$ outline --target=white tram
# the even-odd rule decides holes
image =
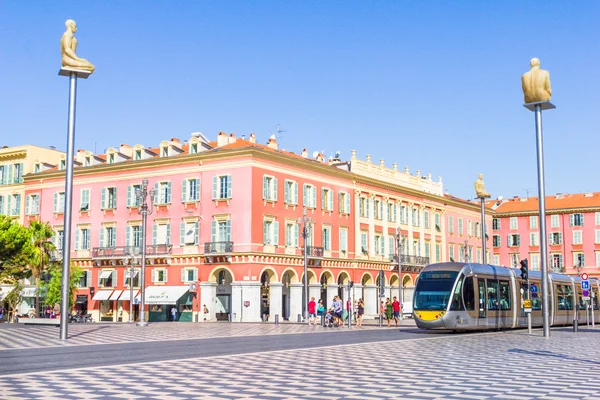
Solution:
[[[413,306],[413,313],[418,327],[424,329],[476,330],[527,327],[527,316],[523,308],[523,301],[528,295],[520,290],[526,287],[526,282],[520,278],[520,270],[497,266],[455,262],[431,264],[425,267],[419,276],[414,293]],[[576,312],[579,324],[584,323],[594,315],[595,321],[600,321],[600,311],[598,305],[600,281],[590,277],[590,292],[593,292],[593,311],[588,310],[588,303],[582,298],[581,280],[579,276],[549,273],[550,297],[550,325],[572,325]],[[532,295],[532,326],[543,326],[542,311],[541,272],[529,270],[529,279]]]

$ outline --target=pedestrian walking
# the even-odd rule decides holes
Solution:
[[[334,319],[336,322],[338,327],[341,325],[342,321],[342,305],[340,300],[338,296],[334,296],[334,298],[331,306],[334,312]]]
[[[399,301],[397,299],[394,295],[392,304],[393,310],[393,316],[396,326],[398,326],[399,321],[400,317],[401,305]]]
[[[356,322],[357,326],[362,326],[363,317],[364,311],[364,303],[361,297],[358,301],[357,310],[357,318]]]
[[[205,303],[203,306],[204,321],[208,321],[208,317],[209,311]]]
[[[171,310],[172,317],[172,321],[175,322],[177,321],[177,310],[175,306],[173,306]]]
[[[388,297],[386,300],[385,309],[385,313],[388,323],[388,327],[392,326],[391,325],[391,321],[393,317],[393,307],[392,303]]]
[[[308,311],[307,309],[309,316],[309,325],[316,324],[315,320],[317,312],[317,304],[314,297],[311,297],[311,299],[308,304]]]
[[[56,301],[53,308],[53,312],[55,317],[56,318],[60,317],[60,304],[57,302]]]

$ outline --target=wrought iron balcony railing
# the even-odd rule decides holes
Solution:
[[[230,241],[222,241],[218,242],[208,242],[204,243],[204,254],[225,254],[233,252],[233,246],[234,242]]]
[[[311,246],[306,246],[307,252],[307,257],[320,257],[322,258],[324,254],[324,249],[323,247]],[[304,248],[302,248],[302,252],[304,252]]]
[[[400,255],[400,261],[402,265],[419,266],[423,266],[428,265],[430,261],[429,257],[409,255]],[[390,261],[396,263],[398,262],[398,255],[390,255]]]
[[[92,249],[92,258],[96,259],[109,258],[120,258],[133,255],[141,256],[142,252],[142,246],[116,246],[114,247],[97,247]],[[146,245],[146,257],[159,257],[169,255],[171,254],[173,245],[169,244],[159,244],[155,245]]]

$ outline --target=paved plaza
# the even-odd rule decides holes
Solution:
[[[321,346],[316,339],[305,347],[278,351],[243,351],[221,356],[193,357],[87,368],[57,369],[40,372],[3,375],[0,381],[0,398],[61,399],[107,398],[150,399],[231,399],[236,398],[259,399],[289,398],[330,399],[346,398],[351,399],[398,398],[407,399],[539,399],[600,399],[600,330],[583,330],[576,335],[566,328],[553,330],[550,339],[543,339],[538,329],[530,336],[523,330],[472,334],[455,334],[408,336],[415,328],[383,330],[386,341],[370,341],[375,329],[350,332],[331,330],[339,335],[323,334],[329,330],[318,327],[320,334],[303,325],[273,326],[237,326],[237,333],[254,332],[257,336],[237,339],[250,341],[259,340],[260,330],[283,329],[281,333],[291,335],[303,330],[309,340],[325,337],[342,339],[346,335],[365,335],[365,342]],[[81,346],[72,357],[86,357],[86,346]],[[211,340],[234,341],[227,338],[197,340],[198,345]],[[0,351],[0,358],[14,350]],[[156,343],[157,350],[163,345]]]

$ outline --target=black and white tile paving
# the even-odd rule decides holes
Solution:
[[[541,338],[538,330],[533,337],[521,331],[475,335],[453,335],[423,339],[358,344],[166,361],[104,367],[85,368],[16,375],[4,375],[0,381],[0,399],[96,399],[113,398],[136,399],[294,399],[298,398],[317,399],[378,399],[382,398],[421,399],[600,399],[600,332],[573,333],[566,331],[554,331],[549,339]]]

